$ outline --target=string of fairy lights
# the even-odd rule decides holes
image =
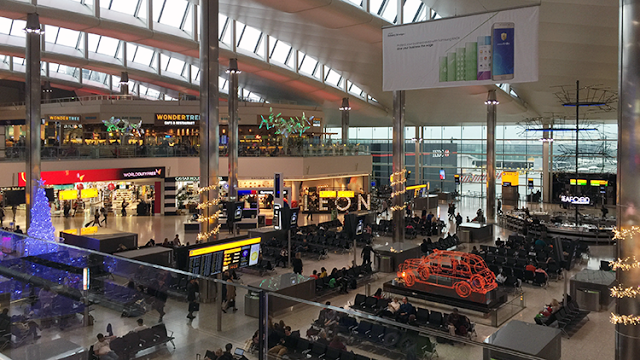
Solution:
[[[400,171],[392,173],[390,185],[393,190],[398,185],[402,185],[406,183],[406,175],[407,169],[403,169]],[[401,186],[401,190],[397,191],[394,190],[391,195],[392,200],[397,196],[401,196],[407,192],[405,186]],[[395,211],[399,211],[404,210],[406,207],[403,200],[403,204],[400,206],[395,205],[390,208],[392,212]]]
[[[202,241],[206,241],[213,236],[219,233],[221,225],[217,224],[214,228],[209,231],[203,231],[199,232],[197,236],[197,240]],[[208,223],[211,221],[219,219],[221,212],[220,210],[216,210],[215,213],[208,216],[203,216],[201,213],[196,220],[201,223]],[[220,204],[220,199],[216,198],[208,201],[197,204],[197,209],[202,210],[207,209],[213,206],[216,206]],[[198,195],[217,189],[217,184],[204,187],[198,189]]]
[[[627,287],[622,284],[615,286],[610,289],[610,296],[617,298],[636,298],[640,293],[640,286],[635,286]],[[640,262],[634,257],[622,259],[618,259],[610,262],[609,264],[613,270],[629,271],[637,269],[640,269]],[[630,240],[636,235],[640,234],[640,227],[636,226],[632,226],[632,227],[624,229],[613,228],[614,235],[613,239],[623,241]],[[636,325],[640,324],[640,316],[634,315],[623,315],[612,313],[609,321],[614,324],[632,325]]]

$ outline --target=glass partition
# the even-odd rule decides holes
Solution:
[[[269,291],[266,295],[269,318],[266,343],[262,351],[271,355],[286,355],[295,358],[307,353],[307,357],[344,360],[353,359],[365,360],[370,359],[429,359],[434,358],[479,360],[492,358],[499,359],[503,358],[532,359],[542,358],[484,343],[484,339],[490,336],[492,331],[471,321],[464,335],[454,334],[457,330],[450,331],[446,321],[449,315],[436,310],[430,311],[416,305],[414,315],[395,315],[387,310],[388,306],[371,306],[354,303],[355,299],[351,298],[333,302],[329,305],[298,299]],[[290,339],[290,333],[297,339]],[[387,302],[383,299],[377,302]]]
[[[0,317],[0,358],[19,359],[85,359],[91,350],[101,353],[101,359],[142,357],[164,359],[204,358],[208,351],[225,350],[226,345],[250,359],[267,359],[267,354],[301,358],[320,358],[338,360],[397,359],[401,358],[428,359],[434,357],[478,360],[509,355],[519,359],[537,360],[541,358],[483,342],[486,338],[499,343],[496,328],[483,324],[462,308],[457,318],[445,309],[422,304],[412,297],[413,311],[401,305],[396,312],[390,299],[367,297],[362,294],[332,295],[332,304],[321,304],[315,294],[316,280],[305,276],[286,273],[244,283],[244,275],[236,276],[233,271],[218,275],[226,280],[203,277],[177,270],[125,258],[126,253],[111,255],[62,244],[43,241],[4,231],[0,235],[2,253],[0,257],[0,302],[3,313]],[[140,248],[148,253],[171,255],[172,249],[158,247]],[[555,331],[548,328],[515,321],[533,327],[530,331]],[[502,319],[512,316],[518,309],[497,315]],[[516,309],[520,306],[516,296],[510,305]],[[106,340],[99,341],[98,334],[102,334]]]
[[[246,315],[243,307],[247,287],[241,283],[241,278],[222,283],[220,280],[210,279],[168,268],[61,244],[42,241],[7,232],[0,232],[2,251],[0,262],[0,307],[8,312],[0,316],[0,353],[9,359],[87,359],[85,353],[100,348],[97,337],[100,332],[110,341],[109,348],[121,359],[145,356],[164,359],[194,359],[198,353],[204,358],[207,350],[214,351],[230,343],[234,349],[243,349],[258,329],[258,318]],[[225,301],[226,313],[222,311],[218,289],[221,285],[228,288],[222,293],[230,299],[235,292],[235,304]],[[172,249],[157,247],[149,249],[160,256],[171,256]]]

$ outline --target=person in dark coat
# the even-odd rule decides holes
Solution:
[[[296,255],[294,259],[292,260],[292,264],[294,273],[299,274],[301,275],[303,270],[303,265],[300,253],[296,253]]]
[[[361,256],[363,259],[362,265],[370,264],[371,262],[371,253],[375,253],[370,243],[368,243],[363,247],[362,251]]]
[[[195,318],[193,314],[194,311],[197,311],[198,304],[196,300],[197,300],[197,293],[199,293],[199,285],[197,279],[192,278],[187,285],[187,298],[189,306],[189,312],[187,316],[191,320]]]

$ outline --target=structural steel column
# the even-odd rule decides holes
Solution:
[[[405,228],[405,214],[403,209],[404,201],[405,182],[403,181],[405,176],[404,170],[405,152],[405,119],[404,115],[405,99],[405,91],[393,91],[393,138],[392,143],[393,159],[392,157],[393,164],[392,168],[395,175],[392,180],[394,184],[392,190],[395,195],[391,204],[394,209],[392,212],[392,217],[394,229],[393,238],[393,242],[404,242]]]
[[[238,117],[237,113],[238,109],[238,71],[237,59],[230,59],[229,69],[226,71],[229,75],[229,86],[228,109],[229,118],[228,125],[228,174],[229,196],[230,199],[237,199],[238,177],[238,148],[239,144],[238,131]]]
[[[36,191],[35,187],[40,178],[41,166],[41,71],[41,31],[39,20],[39,16],[35,13],[27,14],[26,37],[26,47],[25,51],[26,57],[26,125],[27,123],[26,145],[28,153],[26,171],[26,184],[25,188],[26,200],[26,228],[30,227],[31,217],[31,209]]]
[[[121,94],[124,95],[129,95],[129,87],[128,83],[129,81],[128,72],[121,72],[120,82],[120,86]]]
[[[418,185],[422,184],[422,176],[421,161],[422,163],[421,154],[422,135],[423,127],[421,126],[415,126],[415,136],[416,140],[415,142],[414,149],[415,157],[414,155],[415,163],[415,184]]]
[[[542,160],[543,164],[542,169],[543,177],[542,175],[543,198],[543,202],[547,203],[551,203],[551,188],[550,157],[550,145],[552,138],[551,131],[543,131],[543,139]],[[550,129],[550,124],[543,124],[543,129]]]
[[[640,153],[638,146],[640,138],[640,28],[636,25],[640,19],[640,1],[636,0],[620,0],[619,67],[618,141],[617,198],[617,224],[619,229],[627,230],[634,226],[640,226],[640,217],[637,212],[640,207],[640,168],[636,162]],[[617,324],[615,334],[616,360],[627,360],[638,359],[640,352],[640,324]],[[640,259],[640,233],[632,230],[632,234],[617,242],[618,259]],[[616,298],[616,311],[618,315],[640,316],[640,297]],[[617,270],[617,281],[624,288],[636,288],[640,283],[640,269],[633,268],[627,271]]]
[[[218,110],[219,94],[218,84],[219,68],[218,59],[219,55],[218,32],[218,0],[202,0],[201,4],[200,61],[201,76],[200,85],[200,131],[199,135],[200,147],[200,187],[211,189],[200,193],[200,202],[205,203],[213,199],[218,199],[219,133],[219,114]],[[218,219],[216,218],[202,223],[201,232],[209,232],[217,227]],[[201,213],[204,218],[216,213],[218,209],[217,205],[204,208]]]
[[[496,91],[494,90],[489,90],[487,101],[485,103],[487,106],[487,157],[486,161],[487,165],[487,178],[486,185],[487,189],[486,194],[486,217],[488,223],[495,223],[496,207],[496,184],[495,147],[496,119],[497,108]]]
[[[343,98],[342,100],[342,104],[340,108],[342,115],[342,144],[348,144],[349,140],[349,115],[351,107],[350,108],[349,99],[347,98]]]

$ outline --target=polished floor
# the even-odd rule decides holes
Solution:
[[[222,313],[220,320],[223,331],[217,331],[218,317],[218,304],[203,304],[194,321],[186,320],[187,304],[174,300],[168,300],[165,310],[167,314],[163,319],[169,331],[174,331],[176,350],[170,344],[157,350],[140,352],[139,359],[195,359],[197,354],[204,354],[205,350],[223,347],[228,342],[237,347],[244,347],[258,327],[257,319],[245,315],[244,301],[247,290],[237,286],[237,312]],[[614,359],[614,326],[609,322],[610,310],[591,313],[589,319],[571,339],[562,338],[562,359]],[[86,348],[95,342],[95,334],[105,331],[106,324],[111,323],[116,335],[123,335],[134,327],[136,318],[121,317],[120,313],[98,305],[92,312],[96,323],[91,327],[76,326],[61,332],[57,328],[43,329],[39,340],[25,346],[32,348],[44,347],[53,340],[62,338]],[[121,217],[109,217],[108,228],[139,233],[140,246],[150,238],[162,241],[165,237],[172,239],[177,233],[184,242],[193,241],[195,235],[183,233],[184,216]],[[550,303],[552,299],[562,299],[565,283],[561,280],[550,282],[546,288],[523,285],[526,307],[512,318],[531,323],[534,317],[544,305]],[[306,304],[299,304],[282,313],[274,314],[274,321],[282,320],[304,336],[310,324],[316,317],[321,308]],[[437,351],[441,359],[482,359],[482,350],[479,346],[438,344]],[[354,252],[340,254],[332,253],[326,260],[304,259],[303,274],[308,275],[315,269],[348,266],[354,258]],[[586,259],[567,275],[571,276],[583,268],[597,269],[601,260],[611,260],[615,253],[614,248],[609,246],[592,246],[590,259]],[[348,349],[377,359],[389,358],[396,359],[404,358],[404,354],[385,351],[365,345],[347,345]],[[318,302],[331,301],[333,305],[347,308],[357,293],[365,293],[364,286],[349,293],[320,298]],[[78,217],[69,219],[53,218],[54,225],[58,231],[80,227],[91,219]],[[461,215],[472,217],[481,205],[479,199],[464,199],[457,204]],[[487,320],[468,314],[477,323],[478,341],[482,341],[498,329],[487,325]],[[395,275],[379,273],[369,287],[372,292]],[[158,323],[158,313],[152,310],[141,316],[147,325]],[[259,276],[251,274],[242,274],[241,283],[252,284],[261,280]],[[329,215],[314,215],[314,222],[329,220]],[[497,227],[495,236],[506,237],[509,233]],[[290,269],[277,268],[275,274],[289,273]],[[24,222],[24,215],[19,211],[15,220]],[[440,206],[440,214],[446,214],[446,203]],[[128,281],[124,278],[114,278],[116,282],[124,284]],[[12,358],[12,352],[7,350],[2,353]],[[442,307],[442,312],[449,312],[451,308]],[[304,216],[299,219],[304,225],[307,221]],[[436,308],[435,304],[424,304],[429,308]],[[460,250],[470,251],[466,244]],[[360,262],[360,251],[355,255]],[[378,237],[375,241],[388,241]],[[17,304],[15,310],[19,310],[21,305]],[[557,210],[552,207],[545,207],[549,210]],[[274,302],[280,299],[270,298]],[[256,356],[249,354],[250,359]]]

